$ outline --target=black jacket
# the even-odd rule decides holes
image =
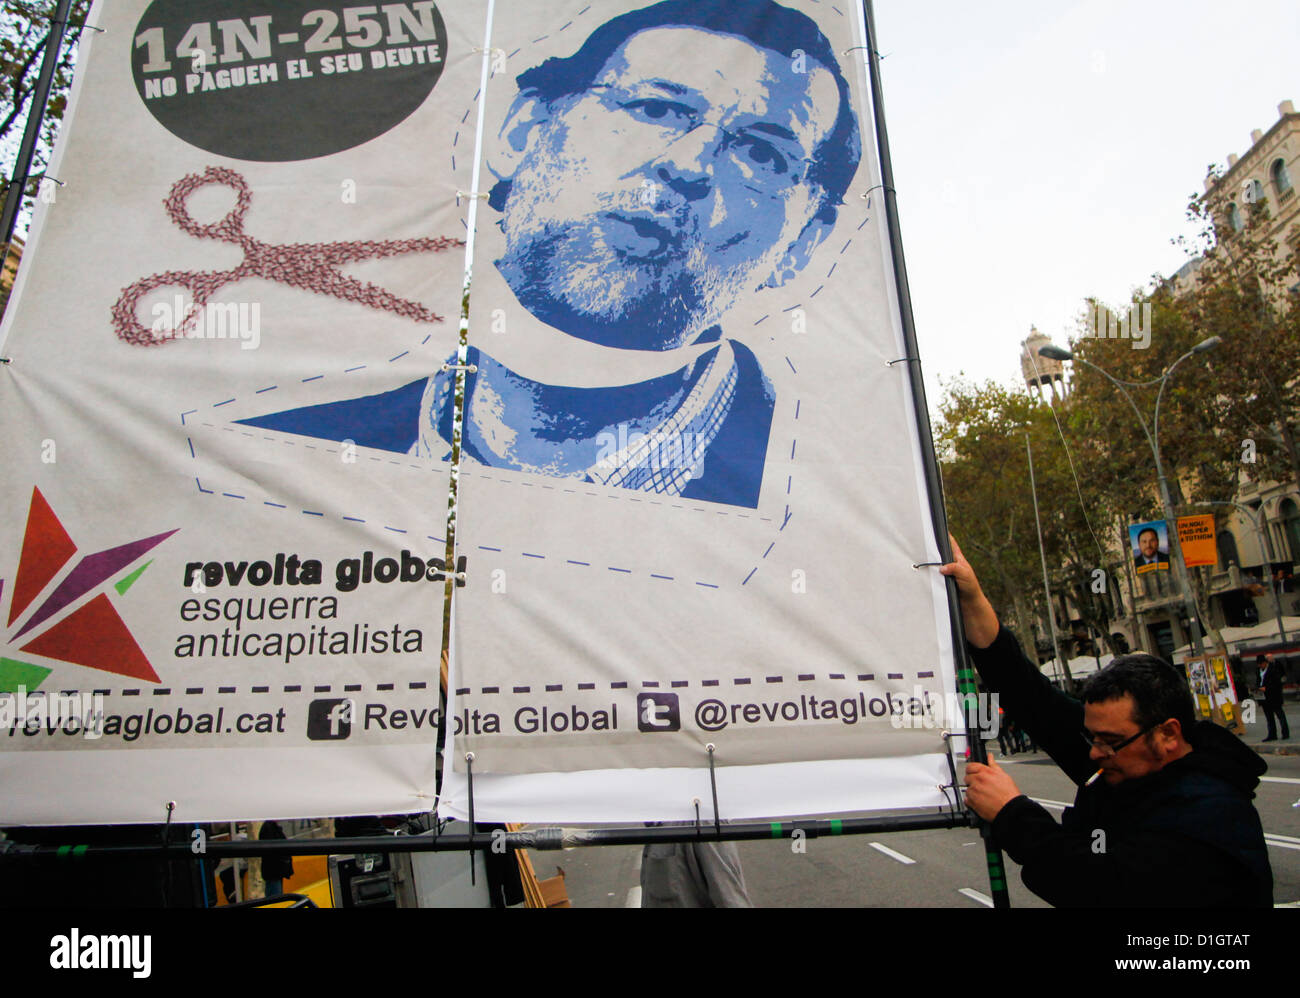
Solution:
[[[1052,905],[1074,907],[1272,907],[1272,875],[1260,820],[1251,799],[1266,766],[1258,755],[1225,730],[1209,722],[1198,722],[1189,734],[1193,751],[1150,775],[1111,786],[1102,781],[1082,786],[1097,771],[1082,736],[1083,704],[1055,689],[1024,655],[1015,637],[1003,628],[990,648],[970,650],[984,683],[1000,696],[1001,705],[1079,786],[1073,807],[1066,809],[1059,825],[1043,807],[1023,795],[1006,804],[992,825],[997,842],[1020,865],[1025,886]]]
[[[1281,707],[1283,698],[1284,673],[1282,663],[1275,661],[1269,661],[1266,667],[1266,671],[1261,679],[1263,692],[1263,701],[1271,707]]]

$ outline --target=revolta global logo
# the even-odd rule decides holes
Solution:
[[[82,556],[74,563],[79,548],[39,489],[34,487],[17,568],[10,591],[5,640],[0,656],[0,693],[37,689],[54,669],[23,659],[30,657],[61,661],[153,683],[162,682],[115,607],[110,588],[121,599],[150,566],[152,559],[137,566],[141,558],[179,528]],[[0,601],[4,596],[5,579],[0,577]]]

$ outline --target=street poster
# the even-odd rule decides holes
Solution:
[[[807,2],[580,2],[499,6],[484,46],[507,60],[486,87],[481,222],[475,234],[467,361],[478,369],[466,390],[457,531],[470,582],[453,594],[449,747],[440,805],[456,816],[475,816],[526,821],[696,820],[720,819],[953,804],[944,721],[933,707],[955,685],[946,603],[928,506],[883,210],[860,5]],[[450,378],[434,402],[449,426]]]
[[[1134,560],[1135,571],[1138,575],[1154,571],[1169,571],[1170,565],[1167,522],[1162,520],[1130,524],[1128,529],[1131,549]]]
[[[1189,567],[1217,565],[1217,559],[1214,516],[1211,514],[1177,517],[1178,538],[1185,564]]]

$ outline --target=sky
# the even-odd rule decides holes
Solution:
[[[1171,274],[1188,258],[1170,239],[1195,233],[1184,215],[1190,195],[1202,192],[1208,166],[1249,150],[1251,129],[1266,131],[1278,120],[1277,104],[1289,98],[1300,108],[1300,4],[1293,0],[1248,0],[1240,4],[1194,0],[987,0],[983,2],[874,0],[884,99],[905,253],[929,408],[936,412],[941,383],[962,374],[976,381],[1019,382],[1019,345],[1033,326],[1064,346],[1089,295],[1109,303],[1125,302],[1156,273]]]

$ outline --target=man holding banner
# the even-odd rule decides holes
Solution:
[[[967,804],[992,826],[997,842],[1021,867],[1027,888],[1058,907],[1157,906],[1194,907],[1272,906],[1272,875],[1260,820],[1251,799],[1266,764],[1237,738],[1210,722],[1196,722],[1186,681],[1170,665],[1148,654],[1123,655],[1084,683],[1082,703],[1054,689],[1001,626],[972,569],[954,541],[954,561],[941,569],[956,582],[968,645],[983,681],[1080,789],[1059,825],[1043,807],[1026,797],[997,763],[967,765]]]

